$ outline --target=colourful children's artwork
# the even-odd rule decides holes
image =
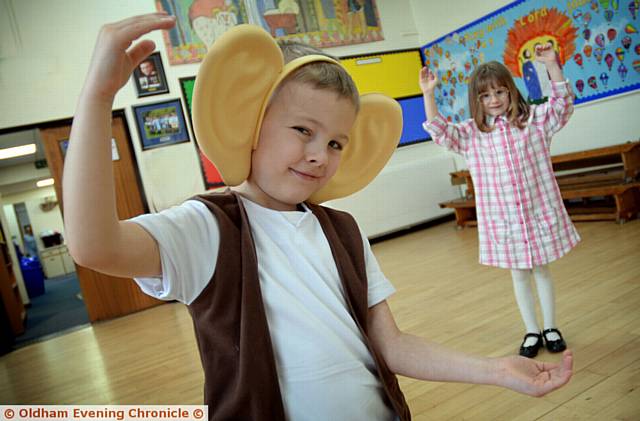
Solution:
[[[509,68],[520,91],[530,103],[545,102],[550,92],[550,81],[544,66],[534,60],[535,45],[552,43],[565,75],[571,84],[578,104],[640,89],[640,43],[639,28],[640,0],[570,0],[562,2],[554,0],[518,0],[420,48],[424,64],[438,73],[441,83],[437,91],[436,99],[442,113],[449,121],[459,122],[469,117],[467,86],[471,73],[478,64],[493,60],[502,62]]]
[[[202,60],[208,48],[220,35],[233,26],[246,23],[257,25],[262,27],[278,39],[291,39],[301,41],[320,47],[328,47],[377,41],[384,39],[375,0],[156,0],[156,9],[178,17],[175,29],[163,32],[168,56],[171,64],[178,64],[198,62]]]

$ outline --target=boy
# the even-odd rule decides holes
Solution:
[[[561,364],[544,364],[518,357],[490,359],[467,356],[400,332],[385,301],[394,289],[381,272],[365,238],[350,215],[314,204],[358,191],[375,177],[393,152],[401,131],[401,113],[396,103],[379,95],[359,98],[354,83],[338,62],[303,46],[283,46],[287,65],[276,43],[261,30],[246,26],[235,28],[216,41],[200,67],[193,98],[194,126],[201,149],[211,158],[232,190],[222,194],[205,194],[159,214],[119,222],[115,210],[109,146],[111,105],[114,97],[135,66],[155,49],[151,41],[132,42],[152,30],[172,28],[175,19],[162,14],[150,14],[107,25],[101,30],[75,117],[64,172],[65,220],[70,251],[79,264],[116,276],[134,277],[145,293],[186,303],[192,316],[205,373],[205,399],[211,419],[410,419],[410,413],[394,374],[439,381],[460,381],[498,385],[538,397],[565,384],[571,376],[572,356],[567,351]]]

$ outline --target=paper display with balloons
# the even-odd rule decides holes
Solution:
[[[422,47],[421,52],[424,63],[437,73],[441,82],[435,96],[441,112],[448,120],[456,122],[469,118],[467,91],[467,84],[472,71],[478,64],[493,60],[502,62],[509,68],[521,93],[532,103],[545,102],[550,92],[550,82],[544,65],[536,62],[533,53],[537,44],[553,43],[565,76],[571,83],[576,96],[576,104],[640,89],[640,0],[590,0],[559,2],[554,0],[518,0],[506,6]]]

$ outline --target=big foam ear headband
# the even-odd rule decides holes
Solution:
[[[321,55],[304,56],[291,61],[285,65],[282,53],[274,39],[260,27],[251,25],[240,25],[230,29],[214,42],[200,66],[193,91],[192,105],[194,130],[200,149],[217,168],[226,184],[230,186],[239,185],[248,178],[251,167],[251,152],[256,148],[263,117],[271,94],[291,72],[311,62],[326,61],[341,65],[331,58]],[[382,94],[373,93],[360,96],[360,109],[350,135],[350,140],[342,151],[341,162],[335,174],[327,184],[307,200],[312,203],[320,203],[349,195],[363,188],[372,181],[385,165],[398,144],[402,130],[402,113],[399,104],[394,100]]]

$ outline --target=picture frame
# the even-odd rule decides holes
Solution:
[[[316,47],[324,48],[381,41],[385,39],[376,0],[349,0],[296,1],[232,0],[155,0],[156,10],[176,17],[175,27],[162,32],[165,45],[167,58],[172,65],[201,62],[207,53],[208,47],[226,31],[238,25],[250,23],[260,27],[279,40],[301,41]]]
[[[160,147],[182,143],[189,142],[190,138],[180,99],[176,98],[170,100],[134,106],[132,108],[138,130],[141,146],[143,151]]]
[[[146,58],[134,69],[132,77],[137,93],[138,98],[143,97],[161,94],[169,92],[167,81],[161,57],[159,52],[154,52]]]

